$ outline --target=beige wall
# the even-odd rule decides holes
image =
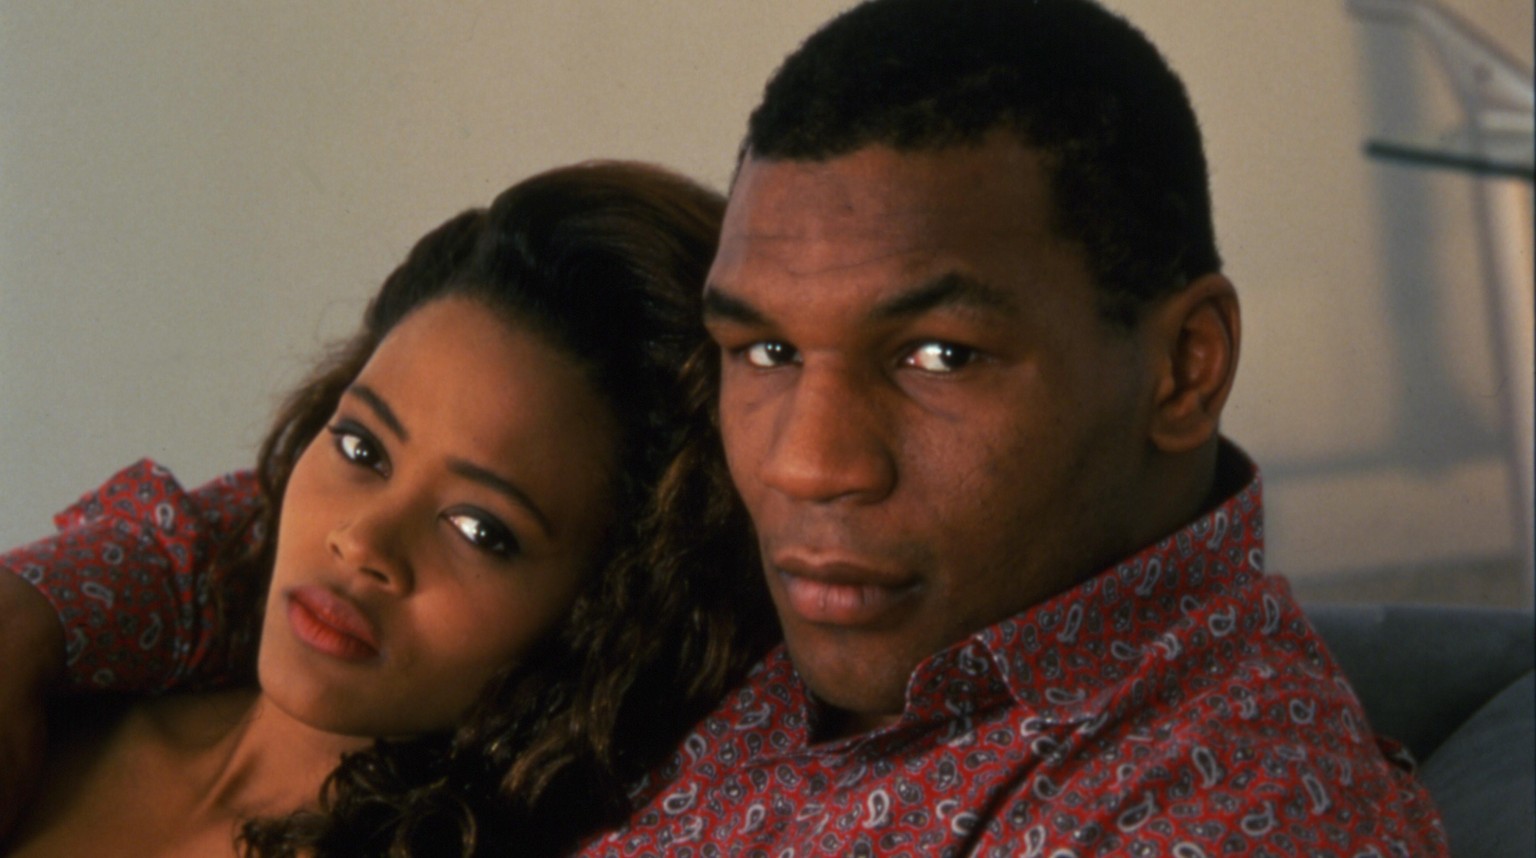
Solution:
[[[727,180],[745,116],[770,70],[842,0],[774,2],[539,0],[532,2],[23,3],[0,0],[0,545],[42,534],[48,514],[124,462],[149,454],[193,483],[249,461],[276,396],[300,374],[321,344],[351,329],[366,298],[415,237],[453,212],[544,166],[601,155],[664,161],[718,186]],[[1364,31],[1337,3],[1320,0],[1113,0],[1157,41],[1186,79],[1208,134],[1219,232],[1245,307],[1248,338],[1228,428],[1267,468],[1273,559],[1311,594],[1373,593],[1390,567],[1410,597],[1505,601],[1522,598],[1479,262],[1470,179],[1366,162],[1360,141],[1375,130],[1453,125],[1456,108],[1425,47],[1404,31]],[[1532,10],[1529,0],[1456,0],[1452,5],[1530,63]],[[1531,266],[1527,224],[1520,268]]]

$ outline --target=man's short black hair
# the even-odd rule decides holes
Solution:
[[[1156,49],[1135,27],[1089,0],[870,0],[833,19],[788,57],[766,87],[763,100],[751,117],[743,155],[768,160],[824,161],[876,144],[904,151],[926,151],[980,142],[990,131],[1005,129],[1044,157],[1058,234],[1081,245],[1100,291],[1102,312],[1111,320],[1131,326],[1144,305],[1220,267],[1211,218],[1207,171],[1197,122],[1182,84]]]

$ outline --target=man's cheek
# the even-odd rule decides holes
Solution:
[[[768,445],[772,443],[771,431],[766,420],[761,417],[755,420],[742,417],[740,405],[729,401],[722,395],[720,423],[720,428],[727,467],[732,480],[746,503],[751,506],[755,489],[755,473]]]

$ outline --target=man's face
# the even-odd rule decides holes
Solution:
[[[1051,230],[1045,175],[1034,152],[1000,133],[978,145],[909,154],[875,146],[822,163],[748,160],[734,186],[706,296],[706,323],[722,351],[721,424],[729,466],[757,529],[765,572],[795,665],[817,696],[848,714],[847,730],[872,727],[900,715],[909,674],[921,660],[980,629],[1041,601],[1138,546],[1136,497],[1152,451],[1146,435],[1157,371],[1139,332],[1118,330],[1100,319],[1082,252]]]

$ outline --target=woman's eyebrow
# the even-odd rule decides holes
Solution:
[[[449,460],[448,466],[450,471],[502,494],[516,505],[526,509],[543,531],[547,538],[553,538],[553,528],[550,521],[530,496],[511,481],[486,468],[463,459],[454,458]]]
[[[452,472],[492,489],[505,496],[515,504],[527,510],[547,537],[553,538],[553,528],[549,519],[531,497],[514,483],[489,469],[463,459],[454,458],[447,465]],[[362,401],[374,412],[378,419],[402,441],[409,441],[410,435],[387,402],[375,391],[365,384],[355,383],[347,388],[346,393]]]
[[[346,393],[356,397],[361,400],[371,408],[379,420],[383,423],[402,441],[409,441],[410,435],[387,402],[376,392],[364,384],[354,383],[347,388]]]

